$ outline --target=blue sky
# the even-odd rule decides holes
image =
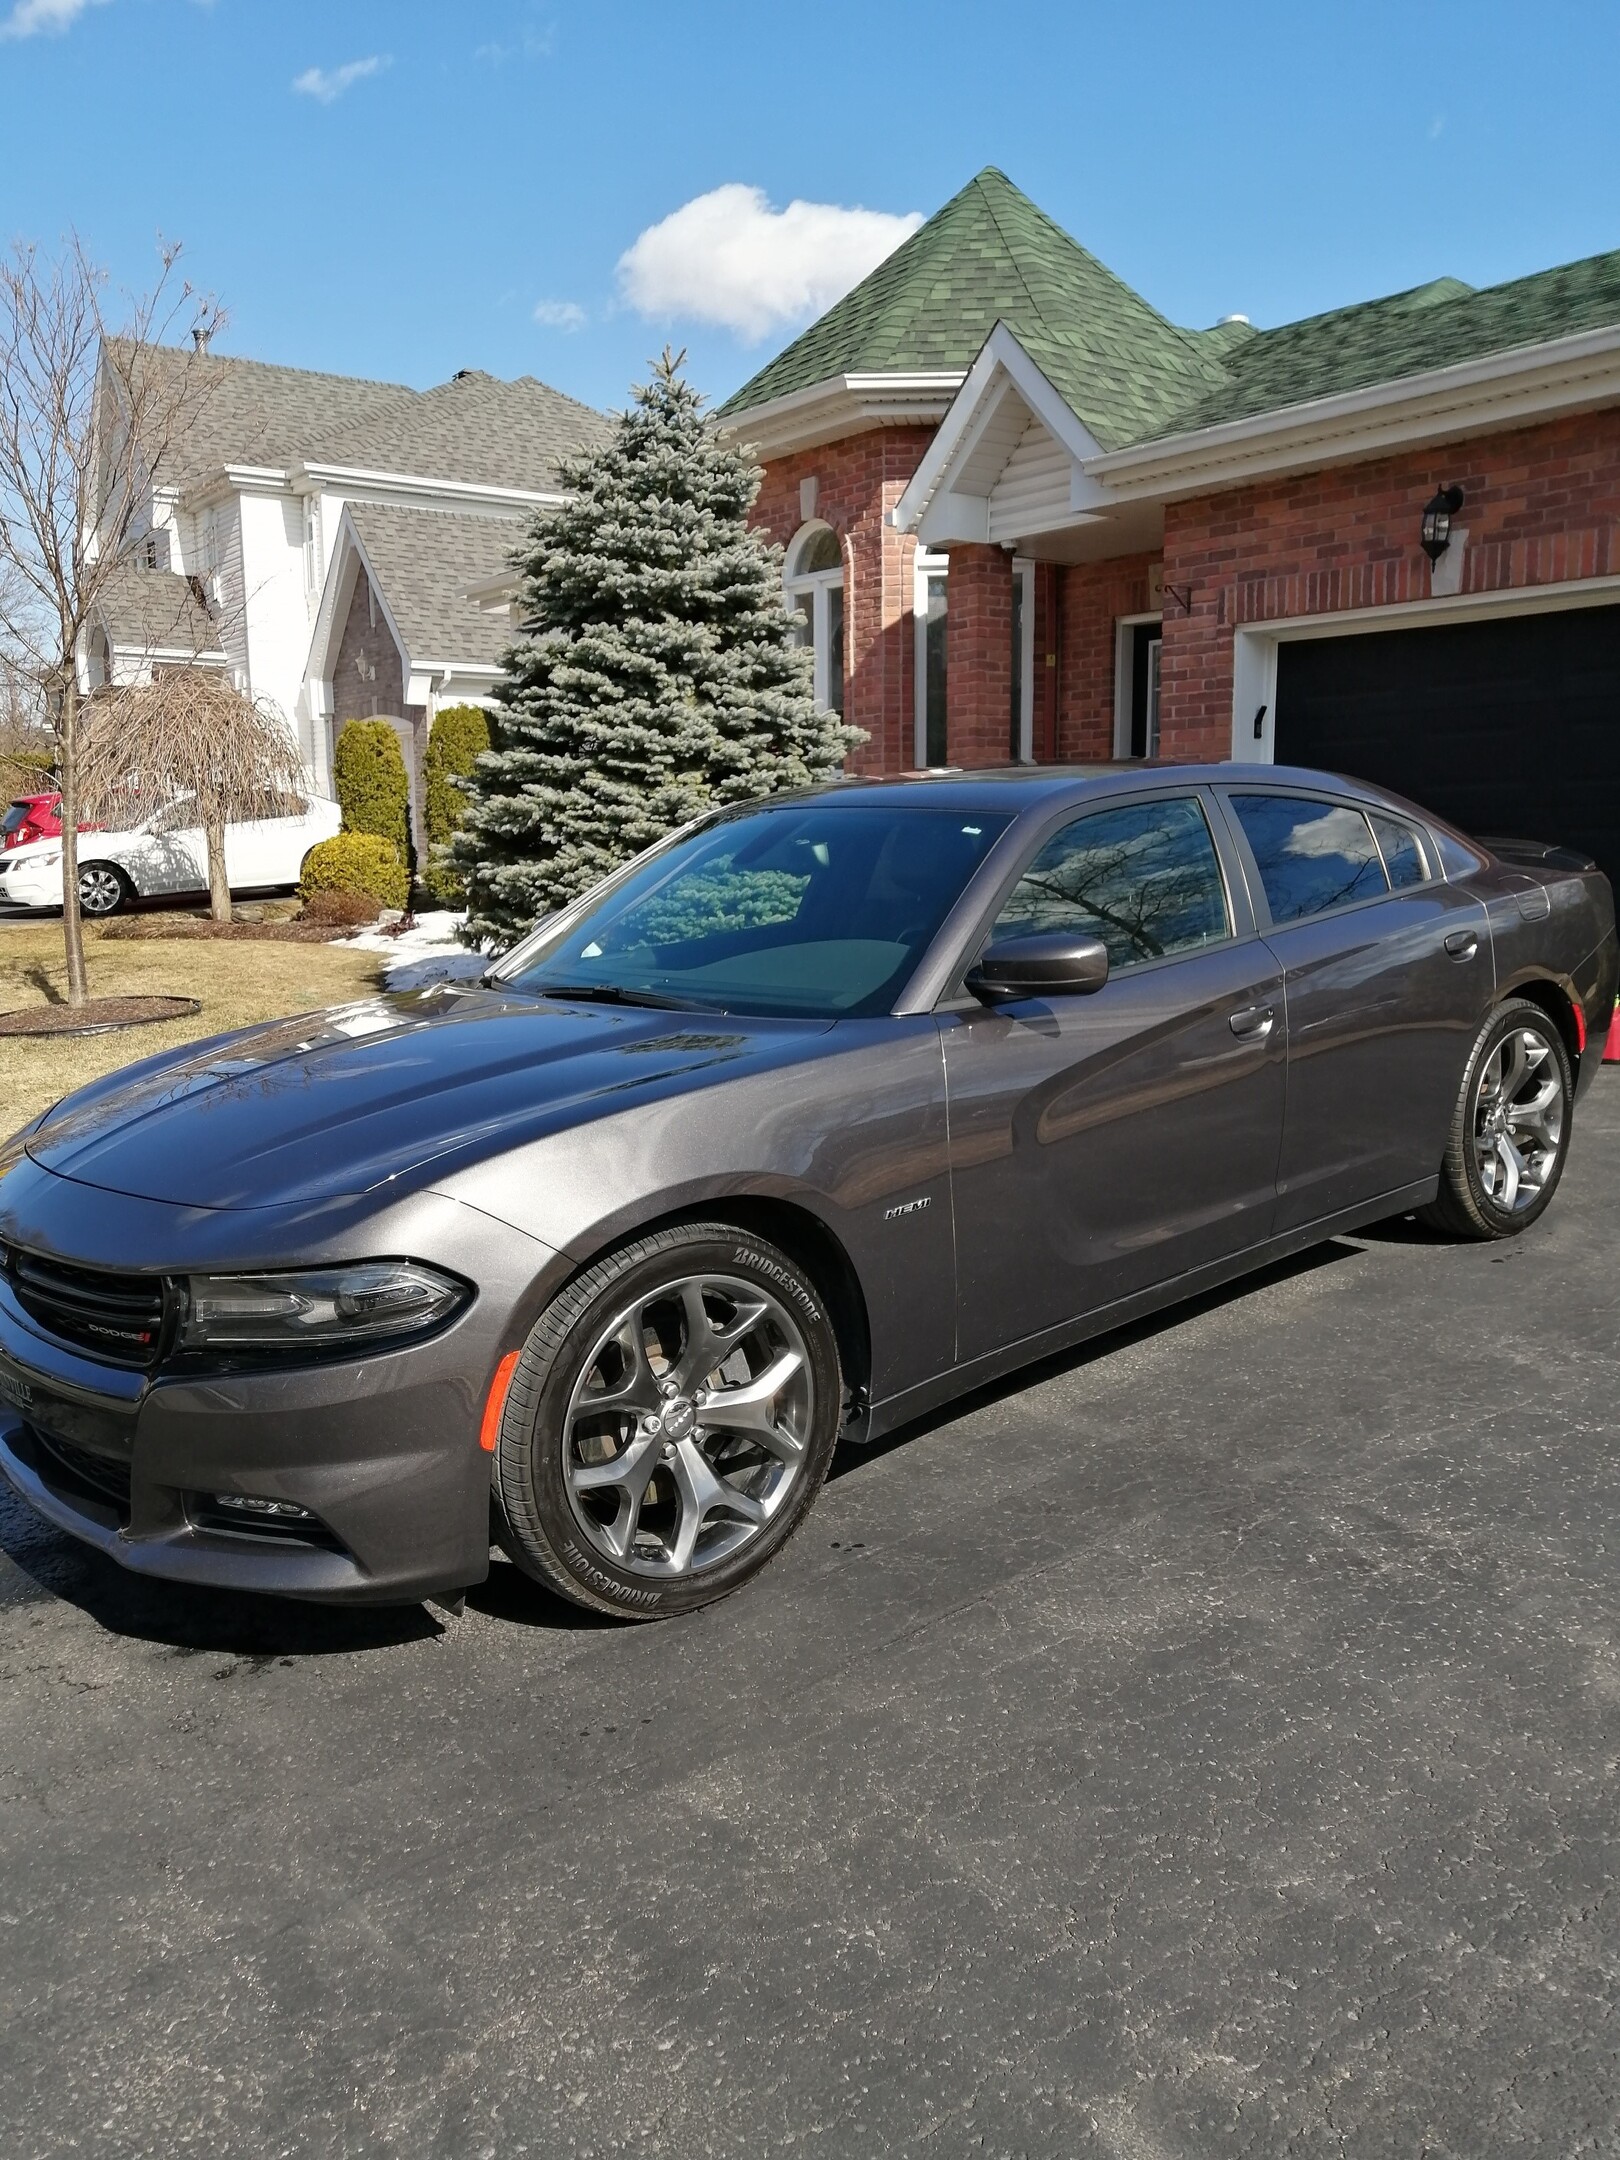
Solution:
[[[190,274],[229,308],[225,351],[426,385],[464,366],[538,375],[595,404],[614,405],[666,337],[688,347],[693,379],[718,398],[745,379],[831,292],[986,163],[995,163],[1166,314],[1196,326],[1237,310],[1266,325],[1449,273],[1480,285],[1620,245],[1620,7],[1365,0],[1359,5],[984,4],[657,5],[484,0],[0,0],[0,90],[6,115],[0,235],[52,242],[71,225],[124,284],[150,283],[158,233],[184,241]]]

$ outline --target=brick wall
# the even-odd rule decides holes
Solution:
[[[427,717],[425,707],[405,705],[403,659],[380,605],[375,605],[365,571],[358,572],[333,669],[333,743],[347,720],[386,718],[399,736],[410,786],[412,838],[420,858],[425,828],[424,769]]]
[[[1189,594],[1188,613],[1166,591],[1161,706],[1165,753],[1183,758],[1226,758],[1232,750],[1233,634],[1241,625],[1429,599],[1430,567],[1418,544],[1422,508],[1441,485],[1458,484],[1467,498],[1455,522],[1468,533],[1460,590],[1464,593],[1514,590],[1620,572],[1620,413],[1610,410],[1335,469],[1255,484],[1167,507],[1163,578]]]
[[[868,773],[909,768],[914,756],[914,664],[913,597],[915,541],[885,524],[886,514],[897,502],[935,431],[928,427],[898,427],[872,430],[768,462],[750,521],[785,548],[801,525],[800,482],[813,476],[817,483],[816,517],[839,533],[845,560],[845,718],[868,731],[870,740],[851,758],[852,769]]]
[[[1012,683],[1013,580],[1010,555],[997,545],[954,545],[949,552],[947,631],[947,742],[949,763],[966,767],[1004,764],[1009,762]]]
[[[1149,609],[1148,569],[1156,557],[1145,554],[1068,567],[1061,574],[1057,757],[1064,761],[1106,760],[1114,755],[1116,619],[1144,613]]]

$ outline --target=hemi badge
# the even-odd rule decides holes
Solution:
[[[930,1196],[925,1195],[893,1206],[886,1210],[883,1219],[887,1222],[922,1211],[930,1205]]]

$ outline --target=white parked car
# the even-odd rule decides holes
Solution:
[[[81,831],[78,842],[80,906],[85,915],[109,917],[136,898],[208,892],[206,839],[195,819],[194,799],[188,796],[175,800],[142,824],[128,831]],[[226,870],[232,892],[292,887],[298,882],[305,856],[314,845],[337,834],[341,815],[335,801],[280,795],[265,800],[265,815],[226,827]],[[0,855],[0,903],[48,910],[62,906],[62,850],[60,838],[24,844]]]

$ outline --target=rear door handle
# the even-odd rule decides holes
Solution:
[[[1445,951],[1452,958],[1461,961],[1471,960],[1477,953],[1479,946],[1478,932],[1470,930],[1459,930],[1448,934],[1444,941]]]
[[[1272,1031],[1275,1024],[1275,1008],[1270,1005],[1256,1005],[1234,1011],[1229,1018],[1229,1026],[1235,1037],[1264,1040]]]

